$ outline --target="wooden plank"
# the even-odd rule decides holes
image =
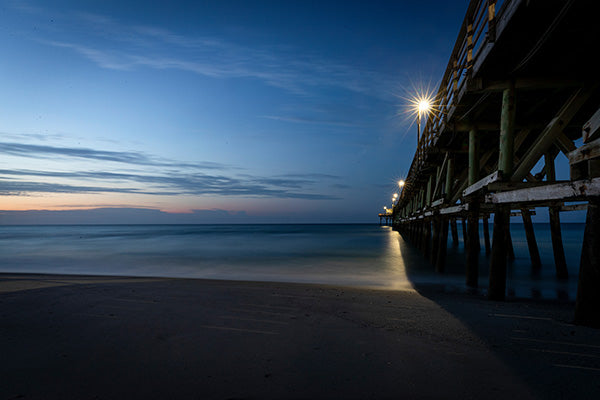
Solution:
[[[514,211],[509,213],[511,217],[517,216],[521,216],[522,215],[522,211]],[[526,212],[530,215],[536,215],[536,211],[532,210],[534,211],[528,211]]]
[[[581,162],[600,157],[600,138],[583,145],[568,153],[567,156],[571,165]]]
[[[552,183],[541,186],[504,192],[490,193],[485,196],[485,203],[500,204],[547,201],[552,200],[565,201],[584,200],[589,196],[600,196],[600,177],[595,178],[570,182]]]
[[[549,183],[544,181],[530,182],[503,182],[497,181],[499,182],[493,182],[488,185],[487,189],[491,192],[507,191],[511,190],[532,188],[534,187],[543,186]]]
[[[587,210],[589,204],[585,203],[581,203],[582,204],[561,205],[563,206],[558,207],[558,211],[562,212],[575,211]]]
[[[491,174],[478,181],[472,185],[466,188],[463,192],[463,196],[466,197],[487,187],[491,183],[498,181],[500,177],[499,171],[496,171]]]
[[[583,126],[582,131],[583,143],[587,143],[592,140],[593,140],[600,135],[600,107],[587,122]]]
[[[444,199],[443,198],[436,200],[431,203],[431,207],[437,207],[441,205],[443,205],[444,201]]]
[[[441,209],[439,211],[440,214],[443,215],[453,214],[465,211],[468,211],[469,207],[468,204],[461,204],[459,205],[458,205]]]

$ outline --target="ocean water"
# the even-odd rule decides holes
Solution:
[[[447,269],[444,274],[435,273],[428,261],[388,226],[364,225],[138,225],[0,226],[0,272],[173,277],[335,284],[390,289],[405,289],[421,285],[435,285],[452,290],[464,290],[464,252],[462,236],[458,248],[453,248],[449,237]],[[543,265],[539,273],[532,275],[524,232],[521,225],[512,224],[511,229],[516,258],[509,266],[507,284],[509,296],[574,299],[584,224],[563,224],[563,238],[570,276],[567,281],[558,281],[555,276],[548,224],[534,224]],[[482,244],[480,259],[480,286],[484,291],[487,286],[487,258]]]

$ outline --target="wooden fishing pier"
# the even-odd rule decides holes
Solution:
[[[533,269],[540,269],[541,263],[531,218],[535,212],[547,212],[549,217],[557,279],[568,279],[561,233],[560,216],[562,212],[588,209],[581,257],[574,323],[600,327],[600,71],[594,59],[600,42],[600,26],[593,2],[584,0],[471,0],[447,67],[431,109],[424,113],[424,125],[405,184],[393,211],[392,223],[401,235],[423,251],[440,273],[444,271],[449,230],[454,243],[458,243],[457,220],[461,218],[466,248],[466,284],[475,288],[478,284],[478,255],[480,251],[479,222],[483,222],[485,251],[490,253],[488,298],[501,301],[505,298],[507,261],[513,255],[510,231],[510,215],[520,215],[523,222]],[[555,162],[560,153],[565,155],[569,165],[568,180],[557,181]],[[488,222],[493,215],[493,235],[489,237]]]
[[[380,213],[378,214],[379,220],[379,224],[382,225],[392,225],[393,219],[393,214],[390,212],[386,212],[384,213]]]

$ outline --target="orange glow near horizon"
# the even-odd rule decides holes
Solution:
[[[281,214],[297,214],[312,206],[312,204],[307,204],[300,199],[233,198],[228,198],[183,196],[179,197],[167,196],[147,196],[139,194],[86,194],[56,193],[54,194],[37,194],[26,196],[0,196],[0,211],[49,211],[88,210],[102,208],[124,208],[156,210],[171,214],[192,214],[196,211],[207,211],[222,210],[233,214],[243,212],[248,216],[259,217]]]

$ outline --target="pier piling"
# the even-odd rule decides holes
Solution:
[[[590,326],[600,328],[600,289],[600,250],[600,197],[593,197],[589,199],[581,258],[574,321],[577,324]]]
[[[451,234],[452,238],[453,247],[458,247],[459,243],[458,233],[457,224],[456,218],[451,218],[450,221]]]
[[[496,207],[496,212],[494,216],[492,249],[491,254],[489,278],[488,298],[492,300],[504,300],[506,289],[506,276],[507,258],[506,247],[507,231],[509,220],[509,213],[505,206],[501,205]]]
[[[521,211],[525,233],[529,251],[531,262],[532,271],[539,271],[541,268],[541,260],[536,240],[532,222],[531,215],[529,209],[522,209]]]
[[[444,272],[445,268],[445,264],[447,252],[448,232],[448,219],[443,216],[440,220],[440,232],[439,236],[437,258],[436,257],[435,267],[437,272]]]
[[[489,215],[485,214],[482,219],[483,219],[483,228],[484,238],[485,252],[488,256],[491,252],[491,247],[489,231],[489,224],[488,219],[489,221]]]
[[[479,256],[479,201],[472,201],[469,205],[469,211],[466,243],[466,282],[467,286],[475,288],[478,286]]]
[[[432,265],[436,265],[437,261],[437,254],[439,250],[440,246],[440,237],[441,221],[438,217],[432,220],[432,245],[430,251],[430,261]]]

